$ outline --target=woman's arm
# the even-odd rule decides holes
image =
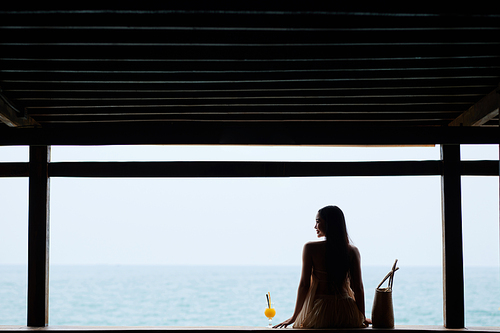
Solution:
[[[351,246],[350,250],[351,254],[350,256],[351,260],[350,275],[350,279],[351,289],[353,290],[356,303],[358,308],[363,315],[365,315],[365,304],[364,289],[362,280],[361,265],[361,260],[359,250],[355,246]],[[366,323],[370,323],[370,319],[365,319]]]
[[[310,244],[308,243],[304,245],[302,256],[302,267],[301,276],[298,288],[295,309],[292,317],[277,325],[273,328],[285,328],[290,324],[294,323],[300,312],[302,308],[310,286],[312,269],[312,260]]]

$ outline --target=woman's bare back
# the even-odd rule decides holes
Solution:
[[[308,242],[309,250],[311,255],[313,270],[314,273],[318,279],[318,285],[316,293],[318,295],[327,295],[332,294],[331,288],[328,288],[327,273],[326,262],[325,258],[326,254],[326,241]],[[354,245],[348,245],[349,256],[352,257],[356,255],[357,249]]]

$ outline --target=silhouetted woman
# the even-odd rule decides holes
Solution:
[[[302,272],[297,294],[297,298],[294,312],[291,318],[275,326],[275,328],[286,327],[294,323],[293,328],[324,328],[347,327],[364,327],[371,322],[365,318],[364,295],[359,252],[357,248],[350,244],[343,212],[336,206],[326,206],[318,211],[315,228],[318,237],[327,237],[324,241],[309,242],[304,245],[302,257]]]

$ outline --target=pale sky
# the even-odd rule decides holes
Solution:
[[[303,243],[315,239],[314,221],[317,209],[330,204],[337,205],[344,211],[351,239],[361,252],[363,265],[382,265],[390,267],[397,257],[400,265],[442,265],[440,178],[436,177],[350,177],[211,179],[190,178],[128,179],[51,178],[50,264],[120,264],[299,265]],[[52,147],[52,161],[100,161],[104,160],[173,161],[213,160],[304,161],[421,160],[439,159],[439,147],[358,148],[348,147],[160,146],[120,146],[116,147]],[[499,177],[463,177],[464,260],[466,265],[499,266],[499,261]],[[0,178],[0,264],[25,264],[27,260],[27,178]],[[498,159],[498,145],[462,147],[462,159]],[[28,161],[28,147],[0,147],[0,161]]]

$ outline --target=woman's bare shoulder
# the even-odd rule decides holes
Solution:
[[[304,246],[304,250],[309,251],[307,252],[315,253],[319,251],[324,251],[325,247],[326,241],[309,241],[311,242],[307,242]]]
[[[310,241],[305,244],[305,246],[311,247],[315,247],[324,246],[325,243],[326,245],[326,241],[324,240],[320,241]]]
[[[348,250],[350,255],[353,255],[358,258],[360,257],[360,253],[357,247],[351,244],[348,245]]]

